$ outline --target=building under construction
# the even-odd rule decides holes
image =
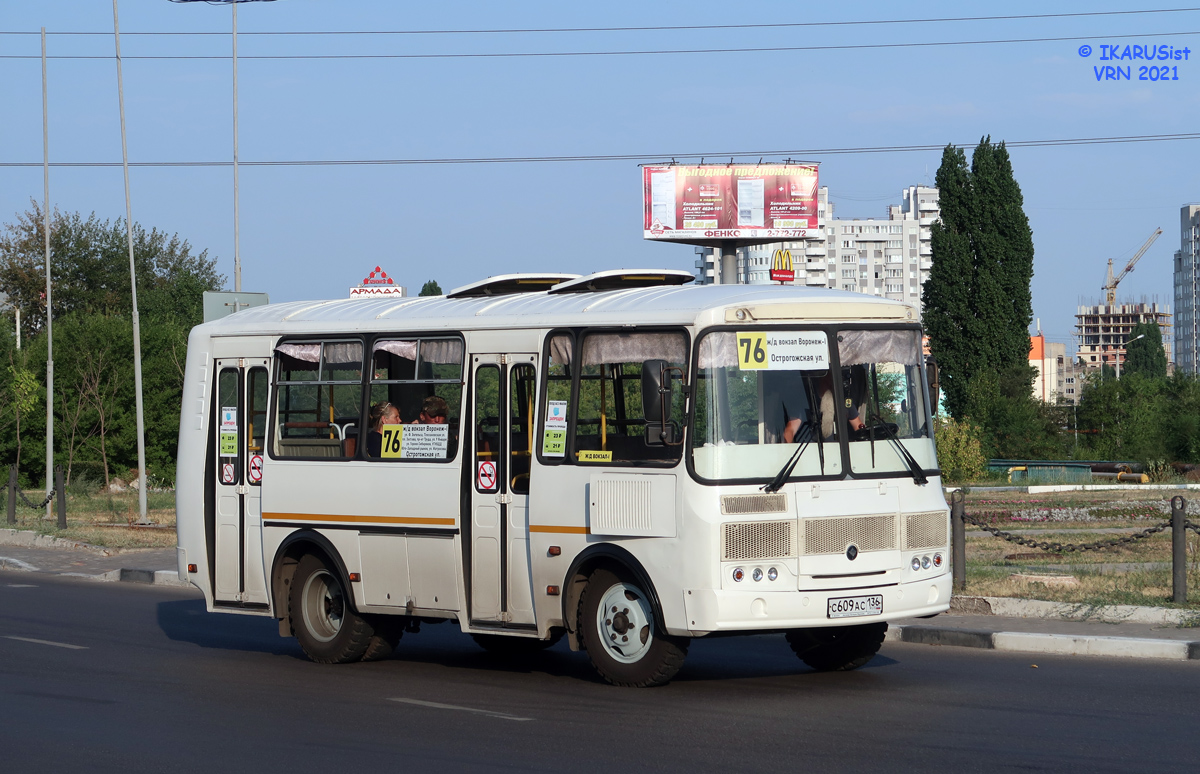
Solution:
[[[1125,349],[1133,328],[1140,323],[1154,322],[1159,326],[1168,363],[1172,363],[1172,317],[1170,306],[1143,300],[1137,303],[1105,304],[1078,307],[1076,318],[1076,335],[1079,343],[1078,360],[1087,368],[1098,368],[1105,365],[1119,369],[1125,362]]]

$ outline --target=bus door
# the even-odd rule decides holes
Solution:
[[[261,485],[263,478],[264,443],[267,427],[267,407],[269,376],[269,359],[217,359],[217,392],[213,425],[217,459],[212,471],[215,477],[214,572],[214,599],[218,602],[256,606],[268,604],[263,565],[261,509]]]
[[[527,529],[533,424],[536,389],[535,354],[483,354],[472,356],[473,433],[472,494],[469,545],[470,618],[472,622],[533,627],[534,621]]]

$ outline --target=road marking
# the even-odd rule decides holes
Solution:
[[[35,588],[38,587],[34,584],[5,584],[9,588]]]
[[[89,647],[38,639],[9,635],[5,635],[4,638],[12,640],[21,641],[31,643],[77,650],[82,649],[87,649]]]
[[[517,721],[530,721],[534,718],[521,717],[499,712],[448,704],[420,700],[407,698],[389,698],[390,701],[415,705],[425,707],[450,710],[462,711],[485,715],[502,719]]]

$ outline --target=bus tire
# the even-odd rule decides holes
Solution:
[[[405,619],[399,616],[383,615],[373,615],[368,618],[368,622],[374,632],[370,638],[368,646],[361,659],[365,662],[385,660],[394,653],[404,632]]]
[[[532,656],[545,650],[558,643],[562,638],[563,630],[556,630],[549,639],[544,640],[536,638],[473,633],[471,636],[477,645],[492,654],[508,658],[519,658]]]
[[[872,660],[882,645],[888,626],[886,622],[851,626],[791,630],[785,636],[793,651],[808,666],[818,671],[848,671],[859,668]]]
[[[606,568],[599,568],[592,573],[581,596],[577,622],[581,642],[597,672],[610,684],[626,687],[647,687],[665,684],[678,672],[686,656],[688,640],[671,636],[656,630],[654,601],[629,577]]]
[[[367,651],[374,631],[368,622],[354,611],[350,597],[336,569],[315,554],[306,554],[300,560],[291,583],[289,595],[289,615],[292,631],[306,655],[314,662],[332,664],[360,661]]]

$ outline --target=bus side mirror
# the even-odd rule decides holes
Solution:
[[[645,443],[650,446],[675,445],[674,428],[669,422],[669,407],[672,402],[673,381],[672,371],[679,370],[670,368],[664,359],[643,360],[641,374],[642,402],[645,421]]]
[[[939,397],[938,365],[934,357],[931,355],[926,357],[926,372],[927,380],[930,390],[931,404],[932,412],[936,415],[938,411]]]

